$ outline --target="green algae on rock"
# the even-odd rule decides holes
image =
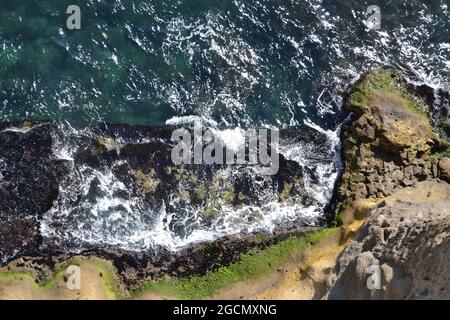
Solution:
[[[439,177],[440,173],[439,159],[432,155],[446,143],[432,127],[427,106],[424,101],[413,92],[406,84],[405,80],[397,73],[385,70],[376,70],[363,75],[346,97],[344,104],[345,109],[354,113],[354,122],[345,125],[342,132],[342,153],[345,167],[337,193],[338,202],[335,210],[338,220],[344,208],[351,202],[358,199],[371,198],[380,198],[390,195],[397,189],[413,185],[417,182]]]

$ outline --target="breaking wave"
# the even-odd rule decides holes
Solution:
[[[267,232],[292,222],[298,225],[319,225],[323,219],[323,210],[330,200],[339,168],[339,157],[333,158],[339,143],[337,133],[308,123],[311,132],[323,141],[318,145],[302,139],[287,139],[280,141],[279,152],[285,159],[295,161],[302,169],[305,192],[311,200],[306,203],[298,201],[279,201],[279,193],[270,176],[261,175],[257,167],[227,166],[219,170],[216,177],[225,178],[229,186],[237,180],[248,176],[258,202],[237,207],[220,199],[214,217],[205,216],[205,205],[201,206],[183,202],[181,194],[192,188],[184,179],[179,182],[167,202],[162,201],[154,205],[148,205],[145,198],[132,191],[134,187],[126,184],[118,177],[119,167],[129,165],[125,159],[117,159],[110,165],[92,165],[75,161],[76,155],[81,145],[80,139],[97,135],[88,129],[77,130],[69,126],[63,127],[64,133],[54,144],[54,152],[57,158],[71,162],[71,172],[61,183],[58,198],[51,209],[45,214],[41,223],[41,232],[44,237],[53,239],[55,243],[71,251],[80,251],[90,247],[111,246],[133,251],[139,251],[163,247],[172,250],[178,250],[194,243],[213,240],[228,235],[240,233]],[[220,130],[212,129],[215,135],[231,147],[242,137],[242,128]],[[118,154],[122,145],[133,143],[148,143],[146,139],[126,139],[122,137],[115,137]],[[219,186],[216,192],[226,190],[228,186]]]

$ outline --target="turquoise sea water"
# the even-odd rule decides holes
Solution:
[[[364,26],[368,1],[326,0],[245,1],[179,0],[87,0],[17,0],[0,2],[0,120],[51,119],[80,123],[101,121],[161,125],[173,117],[196,115],[216,122],[218,126],[275,125],[281,127],[296,125],[307,119],[328,129],[334,129],[342,119],[339,115],[342,91],[363,71],[373,67],[388,65],[404,70],[412,79],[448,88],[450,61],[450,31],[448,1],[401,1],[397,0],[377,1],[381,9],[382,25],[380,30],[370,31]],[[66,25],[66,8],[70,3],[81,7],[81,30],[67,30]]]

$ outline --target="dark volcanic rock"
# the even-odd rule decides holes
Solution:
[[[433,108],[432,119],[434,120],[435,124],[439,125],[443,121],[448,120],[450,116],[450,93],[441,89],[435,89],[430,87],[426,85],[422,85],[418,86],[410,86],[410,89],[427,102],[427,104]]]
[[[50,124],[41,124],[31,128],[23,127],[19,130],[3,129],[0,133],[0,245],[0,261],[5,262],[9,257],[19,254],[28,254],[33,251],[37,251],[41,240],[39,234],[39,226],[38,221],[43,213],[49,210],[58,194],[59,181],[68,171],[68,165],[65,161],[54,159],[52,155],[53,140],[52,136],[55,132],[55,127]]]
[[[228,236],[212,242],[193,245],[176,253],[163,249],[156,252],[144,252],[138,253],[119,250],[98,250],[94,252],[85,251],[84,255],[98,255],[104,258],[111,260],[116,268],[119,275],[128,288],[138,285],[147,279],[158,279],[168,275],[176,277],[188,277],[194,275],[203,275],[220,267],[228,265],[239,260],[241,254],[247,252],[252,249],[262,249],[267,247],[292,236],[304,236],[310,232],[320,230],[318,227],[299,227],[291,225],[285,228],[269,233],[262,234],[258,237],[253,237],[249,235],[245,236],[240,235]]]

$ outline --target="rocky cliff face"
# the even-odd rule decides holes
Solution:
[[[447,150],[448,143],[437,135],[431,124],[427,105],[419,98],[413,95],[399,75],[385,71],[366,74],[355,86],[353,90],[347,98],[344,107],[349,111],[354,112],[354,121],[343,130],[343,156],[346,169],[342,177],[338,192],[340,199],[344,202],[370,197],[378,198],[392,194],[395,190],[412,185],[417,182],[440,177],[445,177],[445,159],[440,160],[432,154],[438,152]]]
[[[331,290],[328,295],[328,299],[450,299],[450,185],[442,181],[423,181],[412,187],[408,187],[380,201],[376,207],[370,211],[368,219],[355,238],[347,247],[339,259]],[[379,276],[380,286],[371,291],[367,285],[367,280],[372,275]]]
[[[358,82],[347,99],[345,107],[354,113],[354,121],[343,131],[343,156],[346,167],[338,190],[337,223],[349,223],[357,215],[366,215],[368,219],[340,257],[334,273],[330,280],[330,289],[327,295],[328,299],[399,299],[450,298],[450,201],[448,140],[442,130],[440,137],[431,124],[426,105],[409,90],[400,76],[386,71],[378,71],[366,75]],[[380,286],[367,285],[368,278],[375,270],[379,271]]]

